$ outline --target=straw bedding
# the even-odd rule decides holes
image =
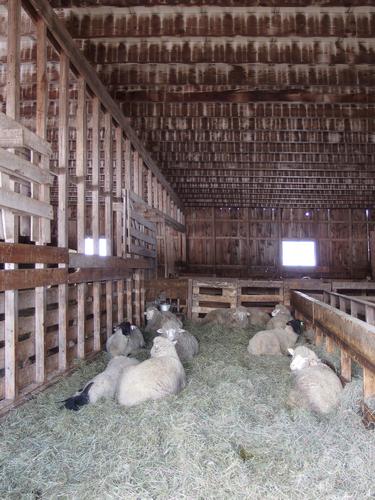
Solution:
[[[62,411],[56,402],[68,396],[105,366],[106,354],[102,354],[95,362],[82,364],[74,374],[12,413],[0,422],[0,498],[155,499],[171,498],[186,499],[353,499],[375,498],[375,431],[365,430],[357,413],[361,390],[361,381],[358,377],[345,387],[342,403],[337,412],[321,419],[302,410],[290,410],[284,404],[290,387],[289,359],[281,357],[249,357],[246,348],[251,333],[240,330],[226,330],[219,327],[199,326],[189,330],[200,338],[201,354],[186,366],[188,385],[180,395],[128,409],[119,406],[113,401],[85,407],[79,412]]]

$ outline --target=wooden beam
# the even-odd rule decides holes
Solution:
[[[106,247],[107,256],[111,256],[113,252],[113,196],[112,192],[113,188],[113,153],[112,149],[113,145],[112,126],[112,118],[111,114],[107,112],[104,116],[104,192],[105,229]],[[113,283],[107,280],[106,285],[106,338],[111,337],[113,326]]]
[[[11,243],[4,243],[0,242],[0,263],[17,263],[15,264],[24,263],[42,263],[47,264],[68,263],[68,250],[65,248],[41,246],[36,245]]]
[[[100,102],[98,97],[94,97],[92,101],[92,187],[92,233],[95,255],[99,255],[100,222],[100,210],[99,205],[100,183]],[[94,333],[94,350],[98,352],[101,348],[101,310],[100,306],[101,282],[93,282],[93,309],[94,319],[93,323]]]
[[[39,287],[50,286],[66,283],[67,279],[67,269],[17,269],[0,271],[0,291],[11,290],[19,290]]]
[[[147,269],[151,267],[150,262],[145,259],[126,258],[111,256],[106,257],[95,255],[90,256],[77,253],[69,253],[69,267],[73,267],[85,269],[86,268],[115,269],[123,271],[134,269]]]
[[[76,164],[77,186],[77,251],[84,254],[85,248],[86,226],[86,184],[87,150],[87,113],[86,90],[86,83],[84,78],[80,76],[77,82],[77,96],[76,133]],[[77,318],[77,356],[83,360],[85,357],[85,326],[86,286],[83,282],[77,285],[77,301],[78,305]]]
[[[0,170],[18,179],[24,180],[28,182],[33,181],[40,184],[52,184],[53,178],[49,171],[44,170],[30,162],[10,152],[0,148]],[[0,129],[0,138],[4,130]]]
[[[60,55],[59,108],[58,152],[58,205],[57,209],[58,221],[58,246],[68,249],[68,206],[69,164],[69,60],[63,51]],[[58,361],[59,372],[64,372],[67,368],[67,343],[68,321],[68,288],[67,284],[62,284],[58,286],[58,319],[59,323],[58,338],[58,346],[59,348]],[[61,269],[66,269],[66,263],[58,265]]]

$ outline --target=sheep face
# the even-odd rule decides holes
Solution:
[[[273,317],[280,313],[285,313],[290,314],[290,312],[287,307],[282,304],[277,304],[271,314]]]
[[[313,366],[317,366],[319,362],[319,359],[315,353],[309,349],[303,346],[298,346],[295,350],[291,349],[288,349],[289,354],[291,354],[293,358],[290,367],[291,371],[301,370],[305,368]]]
[[[174,353],[176,353],[174,345],[176,344],[176,340],[171,340],[167,338],[163,337],[159,336],[161,337],[155,337],[150,353],[151,357],[158,357],[165,356],[169,354],[174,351]]]
[[[125,336],[129,336],[130,335],[132,330],[136,327],[129,322],[124,322],[114,327],[113,332],[113,334],[120,333],[121,333]]]
[[[157,309],[153,307],[148,309],[147,309],[146,313],[145,313],[147,321],[152,321],[152,320],[157,312]]]

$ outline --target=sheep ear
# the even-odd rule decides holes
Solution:
[[[131,330],[135,330],[136,328],[136,326],[135,325],[131,325],[130,329],[131,327]]]
[[[183,329],[182,329],[180,329],[179,328],[178,333],[183,333],[187,331]]]
[[[161,328],[157,330],[157,333],[161,333],[160,334],[164,333],[164,330]]]
[[[288,353],[292,356],[294,356],[294,349],[288,348]]]
[[[177,340],[171,340],[172,344],[175,345],[177,344]]]

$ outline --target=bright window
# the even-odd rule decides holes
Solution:
[[[292,266],[311,267],[316,266],[316,260],[315,241],[282,241],[282,262],[283,266]]]
[[[86,238],[85,241],[85,254],[88,255],[94,255],[94,243],[93,238]],[[104,238],[100,238],[99,241],[99,256],[106,256],[107,254],[106,243],[106,239]]]

